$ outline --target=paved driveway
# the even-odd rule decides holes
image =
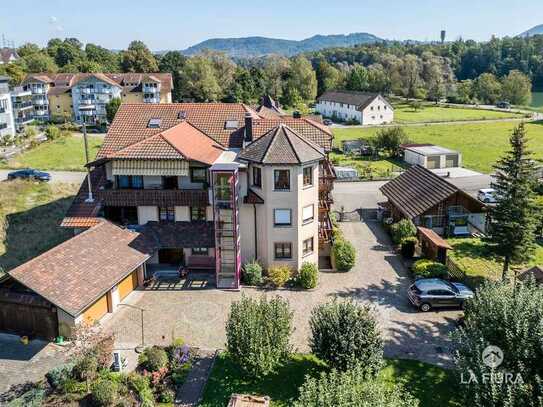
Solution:
[[[131,304],[144,308],[144,323],[145,339],[146,343],[167,344],[173,337],[180,336],[193,345],[208,348],[223,348],[225,343],[224,327],[230,303],[240,298],[242,294],[255,297],[262,295],[279,295],[289,300],[294,313],[295,330],[292,341],[300,351],[308,351],[308,320],[312,308],[335,297],[350,298],[373,305],[386,339],[386,355],[396,357],[413,358],[443,366],[451,362],[446,350],[449,345],[448,333],[454,328],[460,312],[455,310],[425,313],[418,312],[409,305],[405,292],[411,281],[399,257],[391,251],[390,241],[379,224],[371,221],[366,223],[360,222],[348,222],[340,224],[346,236],[355,245],[358,255],[356,266],[349,273],[320,273],[318,289],[310,291],[280,290],[266,291],[246,288],[239,292],[228,292],[215,289],[196,288],[176,291],[139,291],[132,294],[129,300]],[[124,307],[103,325],[107,328],[116,332],[118,348],[130,349],[140,343],[141,327],[140,310]],[[361,196],[360,191],[342,187],[335,190],[336,204],[344,204],[347,210],[358,209]],[[357,188],[370,187],[374,192],[362,198],[370,207],[378,183],[360,184]]]

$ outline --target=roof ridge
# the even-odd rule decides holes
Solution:
[[[267,157],[269,151],[276,138],[277,132],[279,130],[279,126],[275,126],[268,132],[259,138],[255,140],[255,142],[263,138],[270,134],[271,140],[269,141],[261,160],[263,163]]]
[[[293,144],[291,138],[290,140],[290,136],[286,130],[290,130],[295,136],[299,137],[295,132],[286,125],[282,123],[281,122],[280,126],[293,152],[296,157],[297,161],[301,164],[302,162],[296,149]]]
[[[107,158],[113,158],[124,151],[144,143],[151,139],[159,137],[162,135],[163,131],[153,134],[134,143],[124,147],[123,148],[112,153],[113,154],[106,157]]]
[[[220,143],[204,131],[202,130],[192,123],[187,118],[180,123],[178,124],[183,124],[181,123],[185,122],[208,138],[215,144],[217,145],[215,146],[222,149],[227,152],[227,148]],[[177,126],[178,125],[171,127],[165,131]]]
[[[323,154],[322,153],[321,149],[314,143],[305,137],[300,134],[289,126],[285,124],[286,129],[287,128],[295,135],[309,146],[319,153]]]

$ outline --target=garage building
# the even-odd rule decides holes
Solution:
[[[0,330],[22,335],[36,336],[51,339],[59,335],[69,337],[72,329],[76,324],[83,321],[92,323],[115,311],[119,303],[126,299],[139,285],[143,284],[145,263],[151,257],[140,245],[140,234],[117,226],[107,221],[103,221],[24,264],[8,272],[8,277],[0,285]]]
[[[428,169],[438,169],[458,167],[462,167],[462,156],[460,152],[448,149],[443,147],[430,144],[405,144],[401,146],[404,153],[404,161],[409,164],[413,165],[417,164]]]

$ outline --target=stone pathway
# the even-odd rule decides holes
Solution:
[[[178,388],[175,401],[175,405],[179,407],[190,407],[198,405],[203,395],[203,392],[213,366],[216,355],[216,351],[205,350],[199,349],[191,370],[190,371],[183,385]]]

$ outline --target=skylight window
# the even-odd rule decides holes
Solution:
[[[159,118],[151,118],[148,123],[148,128],[160,128],[161,123],[161,119]]]
[[[225,129],[237,129],[238,127],[238,121],[236,120],[227,120],[225,123]]]

